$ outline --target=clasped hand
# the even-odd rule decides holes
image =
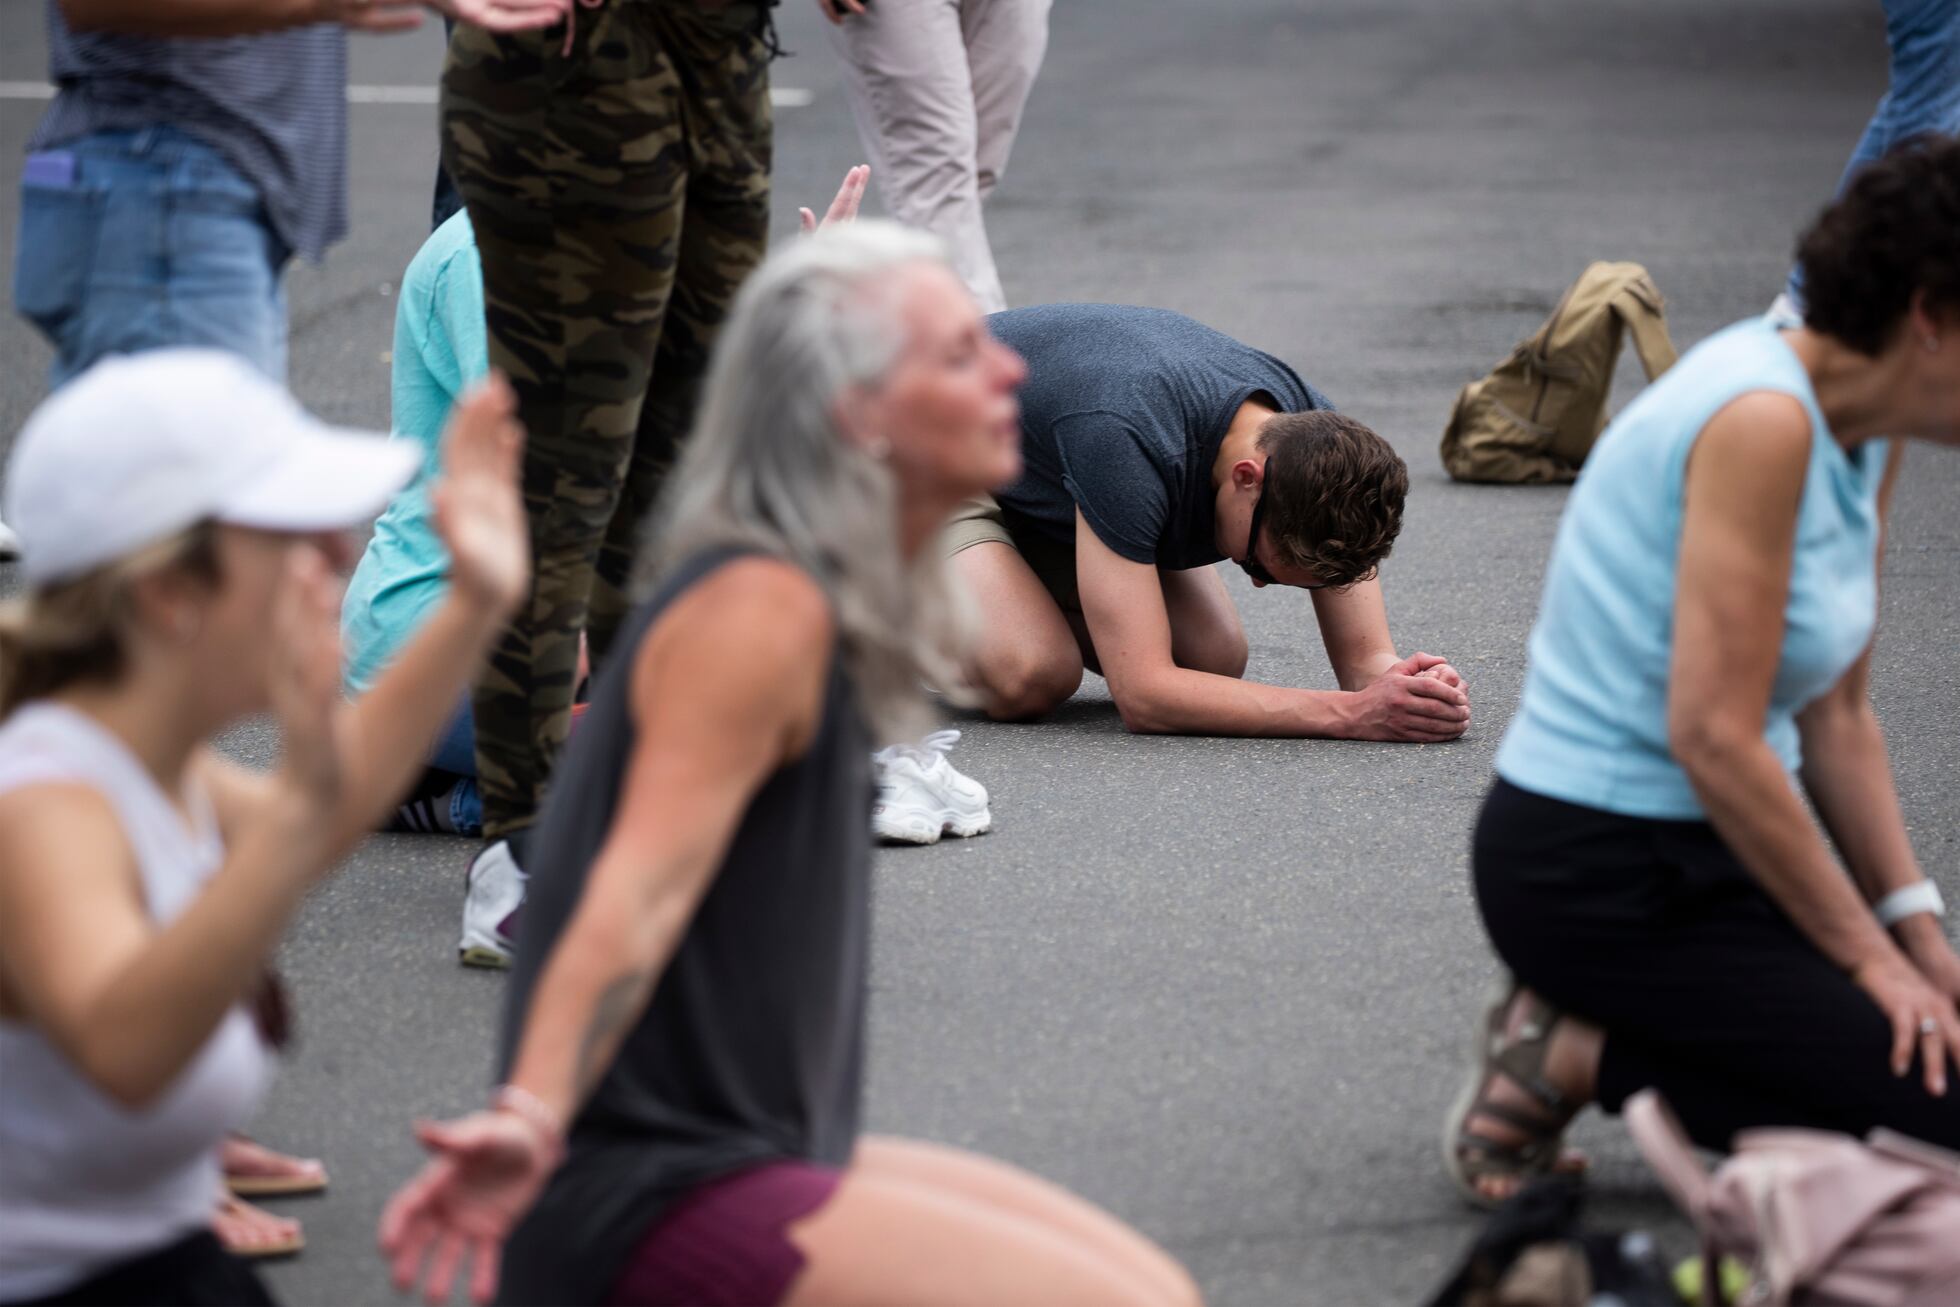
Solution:
[[[1354,738],[1398,742],[1445,742],[1459,737],[1468,729],[1471,718],[1467,681],[1442,657],[1418,652],[1391,665],[1355,695]]]

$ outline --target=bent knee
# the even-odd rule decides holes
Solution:
[[[998,721],[1029,720],[1045,716],[1070,698],[1080,686],[1084,669],[1079,656],[1050,655],[1045,657],[1000,659],[986,669],[981,679],[988,715]]]

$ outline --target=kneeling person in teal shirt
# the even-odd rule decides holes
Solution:
[[[410,485],[397,495],[381,517],[348,586],[342,609],[344,684],[351,698],[364,693],[446,592],[449,560],[434,528],[430,491],[438,472],[441,435],[453,404],[464,389],[489,371],[480,264],[467,214],[458,212],[431,235],[406,270],[398,302],[391,377],[392,437],[421,445],[423,461]],[[466,696],[431,754],[431,771],[414,797],[399,810],[393,828],[480,834],[481,806],[475,783],[474,742]]]

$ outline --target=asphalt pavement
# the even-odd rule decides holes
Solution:
[[[1096,678],[1048,724],[1009,727],[964,720],[955,762],[991,787],[998,826],[985,838],[878,855],[868,1118],[870,1127],[969,1146],[1028,1166],[1108,1207],[1183,1258],[1220,1307],[1414,1303],[1478,1226],[1441,1176],[1436,1136],[1491,963],[1467,888],[1467,834],[1516,690],[1561,490],[1457,487],[1442,476],[1435,447],[1454,390],[1498,360],[1592,258],[1639,260],[1655,275],[1680,345],[1764,307],[1780,286],[1795,231],[1825,199],[1885,80],[1880,6],[1861,0],[1066,0],[990,225],[1011,302],[1109,299],[1179,308],[1277,354],[1396,444],[1413,472],[1407,528],[1383,575],[1398,645],[1448,654],[1473,685],[1475,728],[1447,747],[1128,737]],[[266,1141],[327,1159],[333,1191],[280,1207],[306,1220],[311,1247],[271,1276],[287,1302],[326,1305],[389,1301],[372,1233],[384,1197],[418,1164],[408,1122],[482,1101],[502,980],[454,963],[464,841],[378,835],[308,902],[284,949],[302,1038],[256,1130]],[[394,285],[426,229],[436,110],[427,103],[360,103],[352,109],[352,237],[291,279],[293,386],[331,419],[385,427]],[[1888,550],[1875,687],[1913,836],[1928,868],[1960,900],[1953,790],[1960,779],[1958,458],[1922,449],[1911,454]],[[777,112],[777,233],[793,232],[798,203],[820,208],[859,151],[813,0],[785,0],[776,86],[808,92]],[[1233,571],[1259,680],[1332,684],[1303,595],[1251,591]],[[1577,1138],[1596,1152],[1596,1220],[1680,1232],[1617,1123],[1588,1119]],[[17,159],[40,105],[19,96],[42,75],[36,0],[0,0],[0,155]],[[438,74],[438,33],[355,43],[353,81],[411,102]],[[0,317],[0,442],[40,397],[46,351],[27,327]],[[267,733],[247,727],[233,747],[268,759]],[[0,243],[12,249],[17,214],[0,204]]]

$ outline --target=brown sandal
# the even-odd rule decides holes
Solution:
[[[1544,1073],[1552,1036],[1563,1014],[1534,994],[1515,1034],[1507,1033],[1510,1013],[1522,990],[1514,981],[1488,1006],[1469,1074],[1444,1124],[1443,1147],[1446,1169],[1468,1201],[1489,1209],[1502,1201],[1479,1190],[1478,1181],[1492,1177],[1527,1179],[1558,1170],[1566,1127],[1580,1106],[1550,1082]],[[1512,1082],[1539,1110],[1531,1113],[1495,1100],[1491,1092],[1500,1078]],[[1522,1142],[1499,1141],[1471,1128],[1470,1122],[1478,1116],[1500,1122],[1524,1134]]]

